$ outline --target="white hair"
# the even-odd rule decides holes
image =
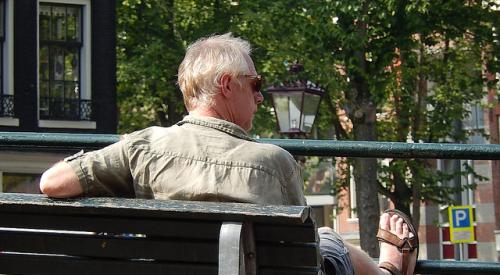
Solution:
[[[178,74],[178,83],[183,95],[185,104],[188,110],[192,109],[195,106],[212,106],[212,99],[219,91],[221,75],[228,74],[235,77],[239,75],[249,73],[249,65],[246,60],[245,55],[250,55],[251,51],[251,47],[249,42],[237,37],[233,37],[231,33],[227,33],[222,35],[215,35],[202,38],[188,46],[185,57],[179,67]]]

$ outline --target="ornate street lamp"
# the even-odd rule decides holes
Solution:
[[[305,79],[300,79],[287,82],[284,82],[277,86],[271,86],[267,88],[267,92],[271,95],[274,108],[280,133],[292,136],[305,136],[311,132],[319,107],[320,101],[325,91],[317,85]],[[296,74],[304,69],[301,64],[296,63],[291,66],[290,71],[292,74]]]

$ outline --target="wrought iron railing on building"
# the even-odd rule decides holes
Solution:
[[[271,143],[282,147],[295,155],[318,156],[335,156],[381,158],[415,158],[500,160],[500,144],[490,144],[475,145],[467,144],[430,144],[386,142],[348,141],[297,140],[268,139],[261,139],[260,142]],[[119,140],[119,135],[87,134],[32,133],[0,132],[0,151],[56,151],[68,153],[75,152],[82,149],[94,150],[113,143]],[[418,260],[415,272],[419,274],[500,274],[500,262],[460,261],[424,260]]]
[[[93,113],[92,112],[92,100],[87,100],[66,98],[44,97],[40,97],[40,118],[43,119],[71,120],[77,121],[82,120],[92,120]]]
[[[0,97],[0,117],[14,117],[14,97],[13,95],[9,95],[1,94]]]

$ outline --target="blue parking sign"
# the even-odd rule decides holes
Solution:
[[[450,230],[450,241],[453,243],[470,243],[475,241],[474,227],[472,206],[468,205],[466,206],[450,206],[448,209],[449,220]]]

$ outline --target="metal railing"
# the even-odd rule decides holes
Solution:
[[[14,97],[15,96],[11,95],[0,94],[0,117],[14,117]]]
[[[295,155],[316,156],[353,157],[378,158],[414,158],[447,159],[490,160],[500,160],[500,144],[463,144],[441,143],[412,143],[390,142],[354,141],[312,140],[286,139],[258,139],[259,142],[274,144],[281,147]],[[118,141],[120,136],[113,134],[79,134],[57,133],[11,132],[0,132],[0,150],[24,150],[28,151],[42,149],[53,151],[71,151],[84,149],[93,150],[98,149]]]
[[[318,156],[333,156],[379,158],[410,158],[488,160],[500,160],[500,144],[458,144],[434,143],[430,144],[387,142],[349,141],[301,140],[279,139],[261,139],[258,141],[274,144],[283,148],[295,155]],[[52,151],[69,153],[78,151],[82,149],[95,150],[111,144],[119,140],[119,135],[99,134],[35,133],[0,132],[0,151]],[[416,273],[427,274],[500,274],[500,262],[459,261],[426,260],[417,260]]]
[[[70,98],[41,97],[40,97],[40,119],[53,119],[72,120],[76,121],[83,120],[92,120],[92,100],[86,100]]]

